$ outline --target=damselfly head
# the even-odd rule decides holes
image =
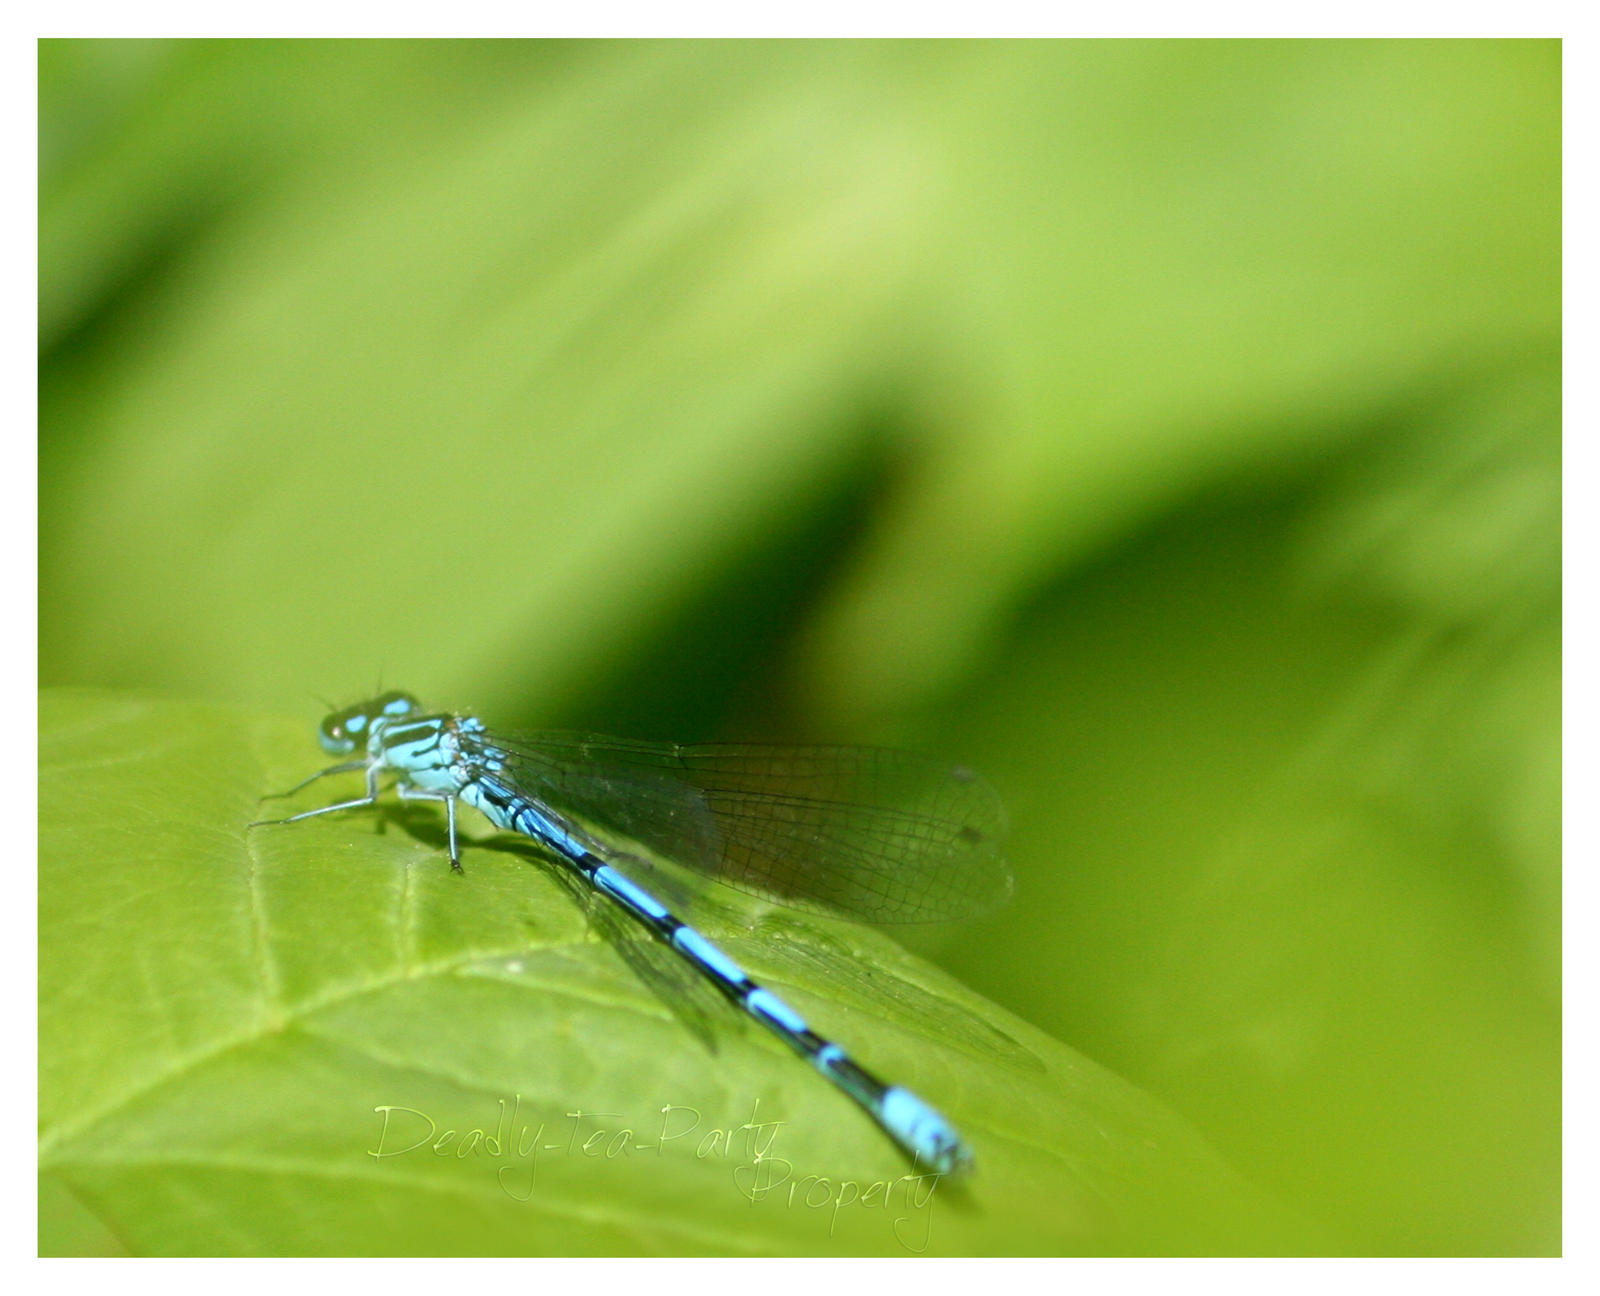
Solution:
[[[319,731],[319,740],[324,750],[333,755],[346,755],[366,744],[375,728],[394,719],[415,715],[422,711],[421,704],[409,694],[392,691],[370,700],[331,713],[322,720]]]

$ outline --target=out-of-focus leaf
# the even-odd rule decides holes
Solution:
[[[999,999],[1025,980],[1038,1021],[1169,1100],[1256,1175],[1370,1253],[1554,1254],[1560,1251],[1560,501],[1558,383],[1541,364],[1437,394],[1373,427],[1361,449],[1298,479],[1232,492],[1175,516],[1045,599],[1016,630],[1007,671],[968,706],[972,756],[1007,794],[1015,827],[1019,901],[998,939],[951,945],[943,961]],[[1033,978],[1011,949],[1061,951],[1052,977]]]
[[[815,706],[843,718],[905,705],[948,683],[982,656],[1020,600],[1096,546],[1241,466],[1300,461],[1345,442],[1373,408],[1456,354],[1549,343],[1559,326],[1558,50],[1553,43],[514,45],[503,51],[334,44],[185,46],[99,150],[100,164],[45,190],[46,298],[118,254],[107,215],[181,201],[171,172],[223,178],[176,214],[133,221],[189,229],[129,311],[104,323],[88,381],[58,385],[46,364],[43,573],[55,593],[42,616],[42,666],[49,681],[154,682],[223,695],[297,699],[307,680],[355,690],[379,670],[485,705],[538,696],[557,709],[590,684],[595,657],[627,656],[712,572],[787,529],[860,467],[863,410],[890,417],[873,453],[903,470],[867,545],[795,659]],[[417,604],[448,607],[448,635],[417,627]]]

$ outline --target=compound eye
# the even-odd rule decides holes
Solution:
[[[385,694],[376,701],[376,708],[379,713],[388,718],[402,717],[414,714],[421,710],[421,705],[413,696],[402,692],[396,691]]]
[[[329,715],[320,723],[319,740],[324,750],[334,755],[347,754],[355,750],[359,739],[365,732],[368,721],[367,716],[358,709]]]

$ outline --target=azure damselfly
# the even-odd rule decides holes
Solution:
[[[498,827],[539,841],[583,885],[607,898],[705,977],[725,998],[770,1029],[863,1108],[921,1167],[942,1174],[963,1172],[973,1164],[970,1147],[942,1115],[907,1088],[882,1082],[835,1044],[812,1031],[803,1017],[624,871],[641,862],[626,842],[736,888],[796,908],[873,922],[940,922],[992,909],[1010,897],[1013,878],[1001,852],[1005,818],[993,790],[972,772],[902,752],[841,746],[673,745],[567,733],[501,734],[471,716],[428,712],[407,693],[393,692],[329,714],[320,724],[320,745],[331,755],[365,754],[317,772],[282,796],[329,775],[361,772],[366,795],[262,824],[282,824],[378,803],[381,782],[392,774],[400,800],[444,803],[451,867],[461,872],[456,826],[458,800],[477,809]]]

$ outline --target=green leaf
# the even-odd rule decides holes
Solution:
[[[362,812],[252,830],[261,794],[290,785],[314,767],[315,749],[296,724],[215,707],[73,690],[41,698],[40,1055],[40,1251],[175,1254],[563,1253],[960,1254],[1283,1249],[1305,1239],[1173,1114],[1123,1081],[979,998],[873,931],[774,912],[711,932],[872,1067],[933,1099],[972,1139],[979,1172],[962,1185],[914,1179],[899,1152],[863,1114],[759,1029],[721,1031],[710,1055],[595,933],[549,865],[498,836],[464,849],[465,876],[450,874],[434,818]]]

